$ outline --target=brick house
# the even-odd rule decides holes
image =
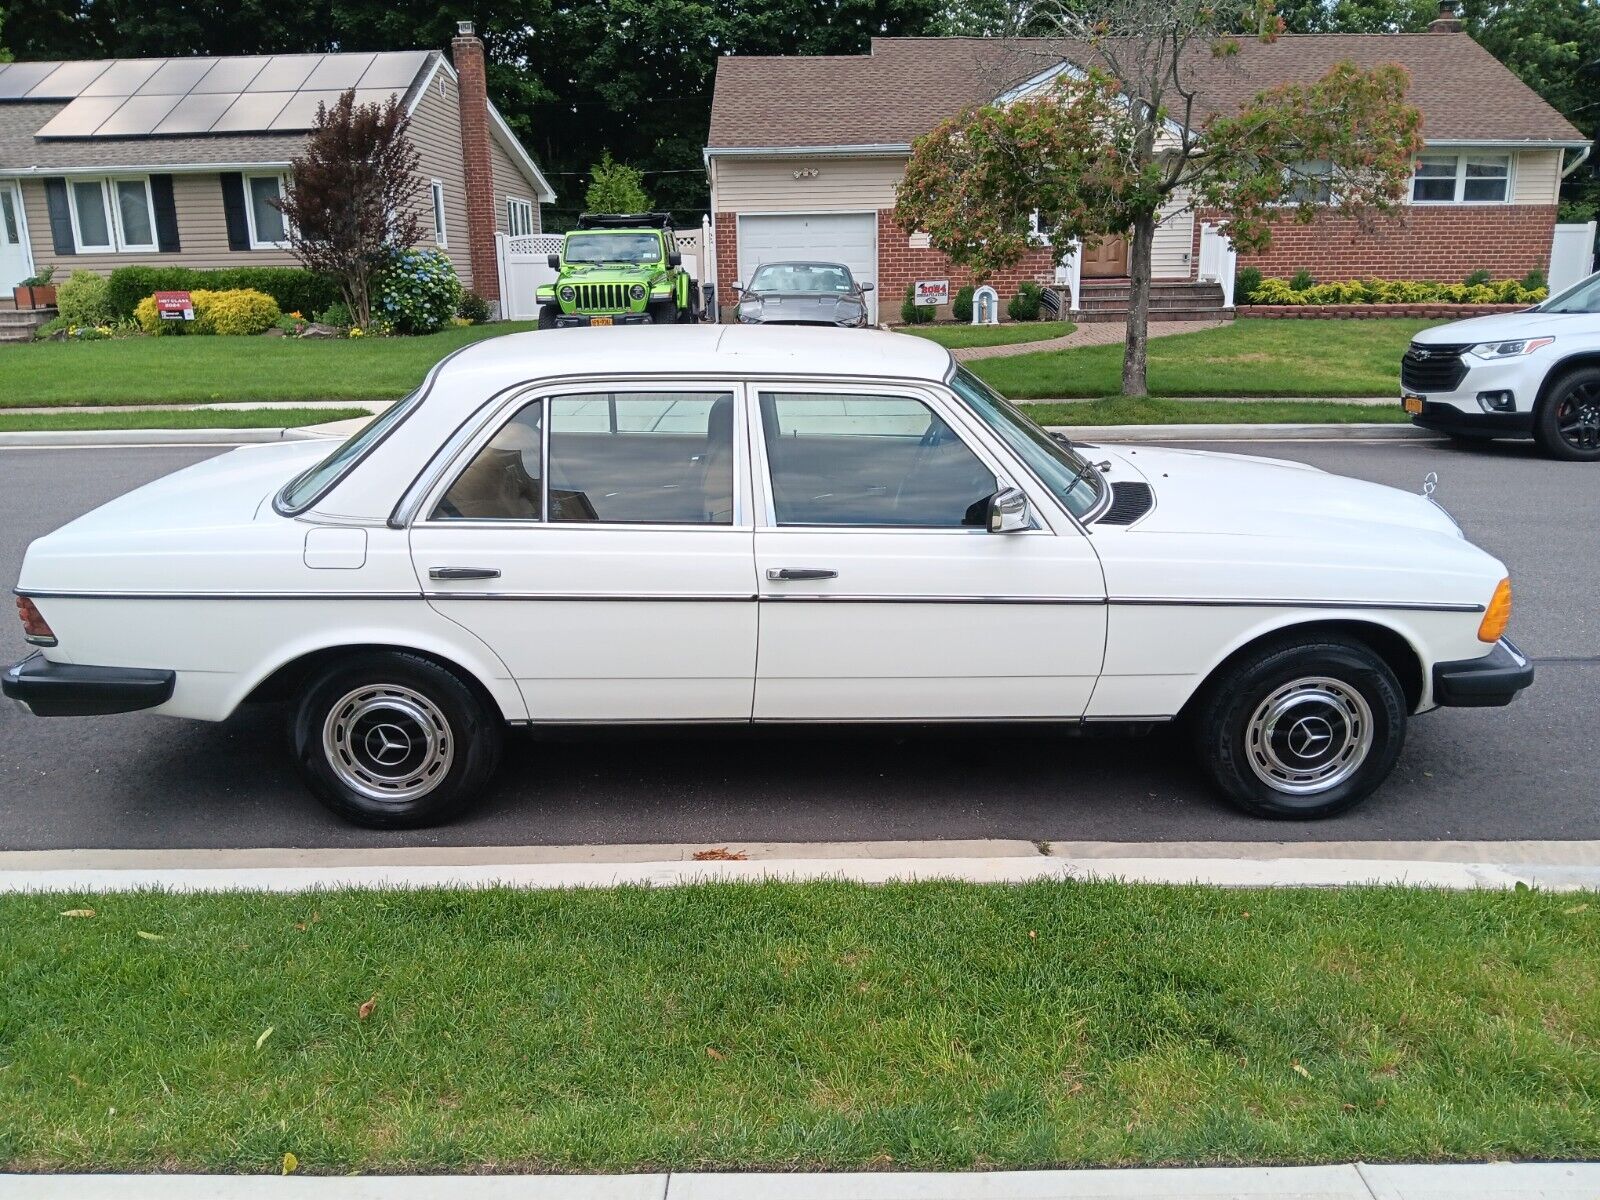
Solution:
[[[865,56],[728,56],[719,60],[705,161],[710,181],[720,296],[762,260],[805,257],[847,262],[861,278],[877,283],[881,319],[897,319],[899,300],[914,279],[949,279],[952,290],[971,281],[916,233],[897,227],[891,212],[913,139],[970,105],[1020,93],[1092,58],[1084,47],[1047,39],[874,38]],[[1285,220],[1266,253],[1239,262],[1282,277],[1306,267],[1320,280],[1373,277],[1459,281],[1474,269],[1514,278],[1550,263],[1560,180],[1586,158],[1591,146],[1581,133],[1465,33],[1448,0],[1428,33],[1384,35],[1286,35],[1271,44],[1245,39],[1232,59],[1196,56],[1191,73],[1204,112],[1231,112],[1259,91],[1285,83],[1314,81],[1343,60],[1365,67],[1398,62],[1411,76],[1410,100],[1423,114],[1426,147],[1417,162],[1407,209],[1399,219],[1365,231],[1331,213],[1304,227]],[[1163,212],[1153,251],[1154,279],[1168,294],[1205,293],[1197,278],[1203,225],[1216,214],[1195,211],[1180,199]],[[1127,242],[1113,238],[1084,252],[1080,266],[1085,284],[1111,293],[1127,271]],[[1057,273],[1052,254],[1043,245],[1014,269],[990,280],[1004,298],[1025,278],[1048,283]]]
[[[495,234],[540,232],[540,206],[555,196],[537,165],[486,96],[484,47],[467,23],[452,44],[450,58],[435,51],[0,63],[0,294],[8,305],[13,284],[49,264],[59,280],[76,270],[108,271],[127,264],[180,265],[204,268],[294,264],[285,242],[282,215],[274,207],[321,102],[330,104],[351,87],[358,103],[381,103],[398,94],[410,116],[409,136],[419,156],[418,194],[426,245],[444,249],[466,286],[494,304],[499,297]]]

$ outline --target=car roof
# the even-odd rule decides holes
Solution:
[[[827,377],[881,377],[940,382],[950,373],[950,351],[928,339],[884,331],[822,327],[700,324],[557,329],[504,335],[473,344],[443,363],[437,383],[452,393],[454,382],[470,383],[469,393],[481,398],[520,383],[576,375],[746,374]]]

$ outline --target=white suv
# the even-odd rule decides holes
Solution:
[[[1528,311],[1478,317],[1421,331],[1401,359],[1402,402],[1417,425],[1464,438],[1532,435],[1544,453],[1567,460],[1600,461],[1600,276],[1599,272]]]

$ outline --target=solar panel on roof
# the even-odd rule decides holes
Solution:
[[[327,55],[301,86],[305,90],[342,90],[355,87],[363,74],[371,65],[376,56],[372,54],[331,54]]]
[[[248,89],[251,82],[270,60],[270,56],[258,55],[217,59],[211,68],[193,88],[191,94],[227,93],[241,93]]]
[[[389,52],[377,54],[356,85],[360,89],[380,88],[402,91],[409,87],[430,56],[426,51],[411,52]]]
[[[209,71],[215,60],[203,58],[168,59],[145,83],[136,90],[135,95],[185,95]]]
[[[61,65],[57,62],[22,63],[0,64],[0,99],[19,99]]]
[[[81,61],[62,63],[26,94],[29,99],[75,98],[110,65],[108,61]]]
[[[288,102],[266,128],[272,131],[290,131],[307,130],[314,127],[319,103],[332,108],[343,92],[334,90],[304,91],[295,93]]]
[[[149,135],[182,97],[171,95],[136,95],[129,98],[94,131],[94,135],[100,137]]]
[[[161,60],[116,60],[91,83],[80,92],[80,96],[131,96],[161,65]]]
[[[69,103],[36,133],[36,137],[88,137],[125,102],[125,97],[81,97]]]
[[[391,97],[396,97],[400,90],[393,88],[356,88],[354,94],[354,103],[358,105],[377,105],[381,107],[385,106]]]
[[[260,131],[268,129],[277,116],[295,93],[285,91],[275,92],[247,92],[238,97],[210,128],[211,133]]]
[[[177,104],[155,127],[153,132],[159,135],[208,133],[215,123],[240,96],[235,93],[192,93],[179,100]]]
[[[248,92],[292,92],[299,89],[324,56],[313,54],[309,55],[279,55],[270,57],[266,64],[244,90]]]

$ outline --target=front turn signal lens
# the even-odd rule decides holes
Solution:
[[[1512,591],[1510,579],[1506,578],[1501,580],[1497,587],[1481,621],[1478,636],[1479,640],[1488,643],[1498,642],[1504,634],[1512,614]]]
[[[15,602],[24,630],[25,640],[31,644],[50,647],[57,645],[57,638],[31,598],[25,597],[18,597]]]

